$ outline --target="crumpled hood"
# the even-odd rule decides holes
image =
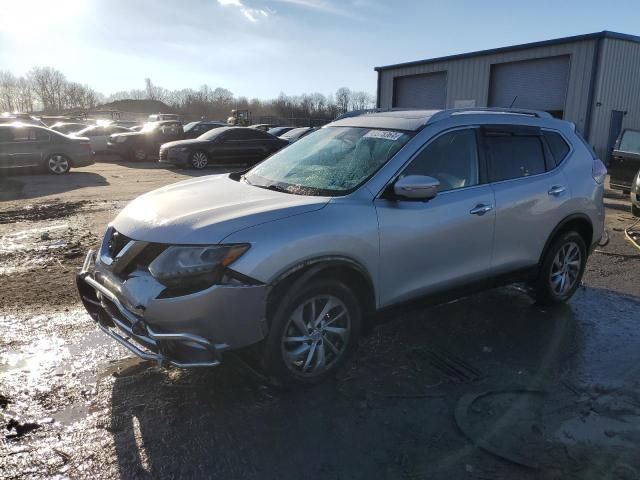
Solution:
[[[139,197],[126,206],[113,222],[114,229],[132,239],[161,243],[180,244],[215,244],[221,242],[225,237],[242,229],[287,217],[320,209],[326,205],[330,198],[288,194],[256,187],[230,179],[228,174],[223,174],[198,178],[170,185],[150,192]]]

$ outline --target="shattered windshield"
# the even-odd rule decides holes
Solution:
[[[411,137],[408,133],[392,130],[373,129],[358,127],[326,127],[302,139],[277,153],[254,168],[244,176],[246,182],[259,187],[270,188],[301,194],[322,195],[342,195],[356,188],[369,178],[404,146]]]

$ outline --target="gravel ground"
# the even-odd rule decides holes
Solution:
[[[567,307],[540,309],[517,287],[502,288],[436,307],[408,307],[386,313],[341,373],[321,386],[281,391],[265,385],[240,357],[229,356],[221,368],[195,371],[163,370],[134,358],[95,328],[77,300],[73,279],[87,248],[96,244],[109,220],[133,197],[148,190],[193,176],[195,172],[157,168],[154,164],[99,163],[59,178],[40,175],[0,178],[0,374],[0,478],[183,478],[428,479],[640,478],[640,410],[638,309],[640,305],[640,253],[625,240],[622,229],[632,222],[625,199],[610,193],[606,200],[609,241],[590,258],[583,285]]]

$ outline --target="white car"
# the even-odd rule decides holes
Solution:
[[[87,137],[90,141],[93,152],[104,152],[108,151],[107,144],[110,135],[118,133],[123,133],[132,132],[128,128],[115,125],[93,125],[95,126],[90,126],[76,132],[73,136],[80,137]]]

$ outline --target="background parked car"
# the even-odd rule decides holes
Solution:
[[[253,125],[252,125],[248,128],[256,129],[260,130],[267,131],[270,129],[281,126],[277,124],[255,124]]]
[[[293,143],[303,137],[317,130],[317,127],[302,127],[300,128],[295,128],[284,133],[280,135],[280,139],[281,138],[290,142]]]
[[[72,138],[39,126],[20,124],[12,125],[0,125],[0,171],[7,169],[17,169],[35,167],[53,174],[63,174],[68,172],[71,167],[80,167],[94,164],[93,154],[89,140],[85,138]]]
[[[88,127],[89,125],[85,123],[76,123],[58,122],[49,127],[50,129],[63,134],[69,135],[79,131]]]
[[[110,152],[118,155],[128,160],[139,161],[143,161],[149,158],[156,158],[160,147],[164,143],[183,138],[184,134],[181,122],[171,121],[148,122],[140,131],[114,134],[110,136],[107,147]]]
[[[205,133],[215,128],[218,128],[228,126],[226,123],[218,121],[197,121],[188,123],[184,127],[184,139],[192,138],[196,138]]]
[[[8,124],[18,122],[23,124],[27,124],[41,126],[46,127],[46,124],[37,118],[27,114],[18,113],[16,114],[6,114],[0,115],[0,124]]]
[[[622,190],[626,193],[630,192],[632,188],[632,183],[640,167],[640,131],[637,130],[625,129],[620,135],[615,144],[608,170],[610,175],[610,186],[614,189]]]
[[[275,127],[268,130],[268,134],[269,133],[277,137],[279,137],[283,134],[289,131],[294,129],[294,127],[282,126],[280,127]]]
[[[89,138],[93,152],[105,152],[109,150],[107,146],[109,138],[112,134],[132,132],[128,128],[116,125],[92,125],[85,128],[74,133],[74,136],[81,137],[85,137]]]
[[[198,169],[202,169],[212,164],[220,165],[255,164],[287,145],[288,142],[261,130],[244,127],[222,127],[210,131],[195,139],[176,141],[164,144],[160,150],[160,162],[191,167]]]

